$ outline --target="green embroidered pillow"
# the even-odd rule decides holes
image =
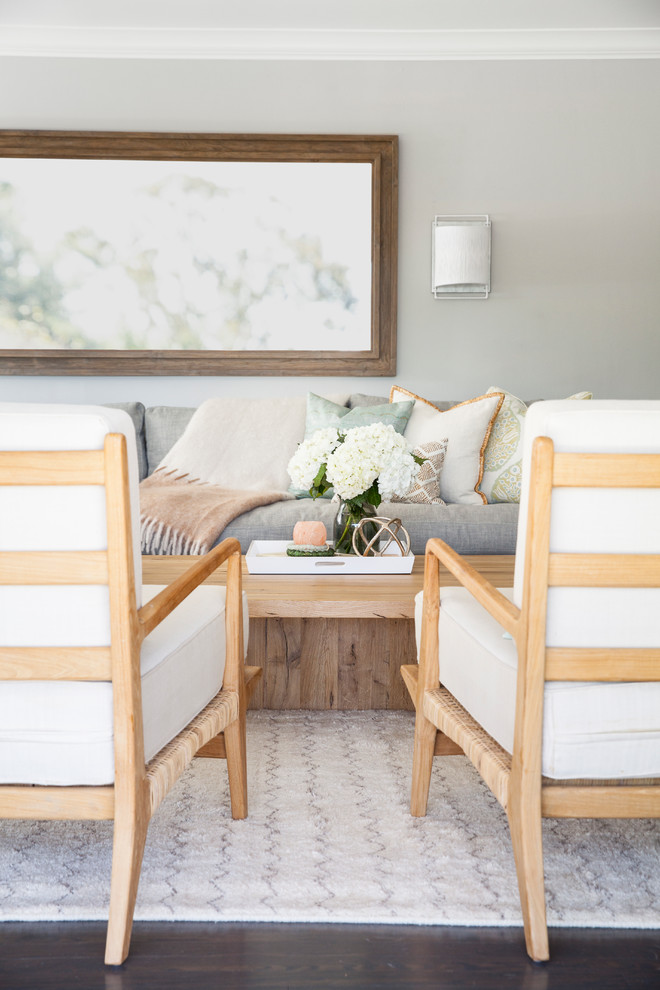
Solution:
[[[493,425],[485,452],[483,474],[480,489],[486,496],[488,503],[509,502],[520,502],[522,454],[522,435],[527,406],[522,400],[498,387],[489,387],[487,394],[494,392],[504,392],[504,400]],[[580,392],[568,397],[572,399],[592,399],[592,392]]]

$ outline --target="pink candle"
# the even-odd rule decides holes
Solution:
[[[327,542],[327,533],[325,525],[319,521],[313,521],[301,520],[296,523],[293,530],[293,542],[297,545],[322,546]]]

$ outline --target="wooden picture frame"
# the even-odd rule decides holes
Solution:
[[[371,346],[360,351],[318,350],[130,350],[0,348],[0,375],[310,375],[387,376],[396,371],[397,231],[398,140],[396,136],[280,135],[185,134],[181,133],[32,131],[0,130],[0,158],[76,159],[193,162],[223,161],[319,163],[359,162],[371,164]]]

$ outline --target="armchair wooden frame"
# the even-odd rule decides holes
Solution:
[[[660,818],[660,780],[554,780],[542,776],[542,732],[545,681],[651,682],[660,680],[660,648],[546,648],[546,611],[548,587],[618,587],[637,588],[660,587],[660,556],[651,554],[550,554],[550,512],[553,487],[660,488],[660,455],[556,453],[549,437],[538,437],[534,443],[530,482],[530,499],[521,609],[516,607],[444,542],[434,538],[427,543],[419,666],[407,666],[401,671],[416,708],[411,811],[414,816],[426,815],[433,755],[465,752],[508,815],[518,880],[527,950],[532,960],[548,960],[541,817]],[[511,635],[517,646],[518,663],[513,754],[506,752],[438,682],[439,563],[443,564]]]
[[[98,485],[106,487],[108,551],[46,552],[8,552],[0,554],[0,584],[106,584],[109,589],[112,644],[108,647],[0,647],[0,680],[111,681],[113,686],[115,784],[106,786],[44,786],[0,785],[0,817],[19,819],[114,819],[114,831],[110,903],[105,962],[118,966],[128,955],[133,915],[148,824],[156,809],[193,757],[208,743],[210,756],[226,755],[233,818],[247,816],[246,733],[246,707],[249,693],[262,669],[244,667],[240,544],[227,538],[138,610],[136,603],[126,444],[123,434],[109,434],[103,450],[40,452],[0,452],[0,485]],[[226,626],[226,663],[222,690],[150,763],[145,765],[140,672],[140,646],[145,637],[202,582],[226,561],[227,569]]]

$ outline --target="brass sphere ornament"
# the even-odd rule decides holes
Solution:
[[[357,555],[379,557],[385,555],[389,547],[394,543],[399,549],[401,556],[407,556],[410,551],[410,536],[398,518],[391,519],[377,516],[370,516],[362,519],[357,525],[354,530],[352,539],[353,549]],[[378,527],[373,535],[367,536],[364,531],[366,525],[368,533],[372,533],[375,527]],[[379,546],[383,541],[383,547]]]

